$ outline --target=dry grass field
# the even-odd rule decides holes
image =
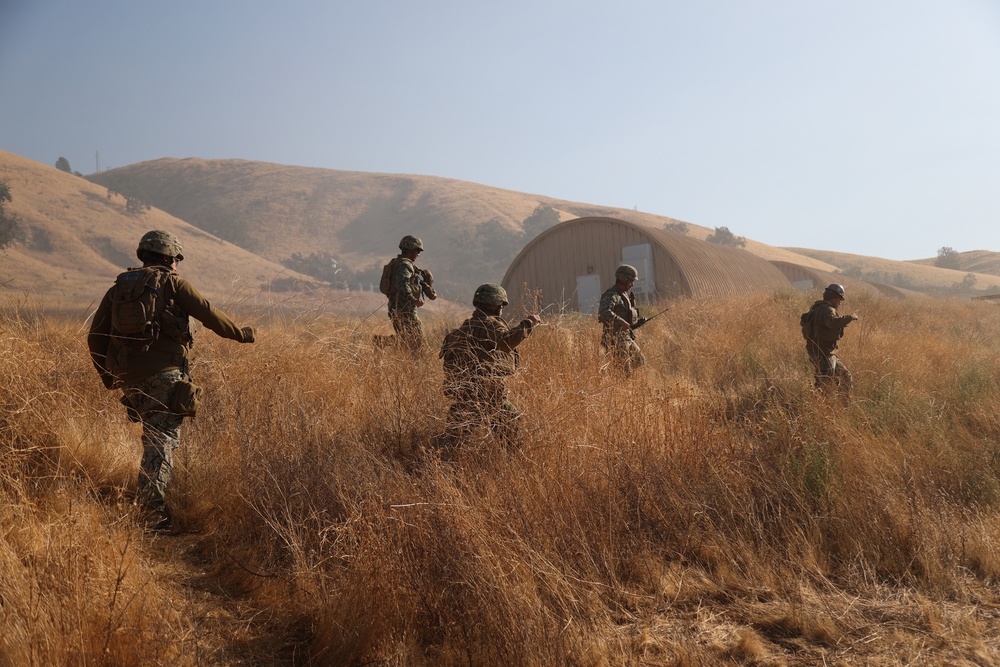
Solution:
[[[185,425],[171,502],[181,534],[146,534],[129,501],[140,453],[138,429],[126,420],[115,392],[103,391],[85,353],[86,322],[7,305],[0,314],[0,567],[0,666],[15,665],[660,665],[678,667],[729,665],[1000,665],[1000,311],[990,304],[935,300],[913,304],[865,298],[847,304],[863,318],[850,326],[841,350],[859,385],[851,403],[815,394],[796,324],[810,297],[792,292],[736,300],[682,301],[638,332],[649,363],[628,382],[606,369],[593,320],[571,316],[548,320],[522,347],[521,368],[508,385],[523,414],[524,446],[507,451],[482,432],[446,458],[427,450],[447,414],[437,355],[415,360],[370,349],[371,321],[313,311],[293,317],[259,309],[237,317],[260,325],[258,344],[243,347],[199,331],[192,372],[208,393],[202,414]],[[463,312],[426,319],[430,339],[437,343]]]

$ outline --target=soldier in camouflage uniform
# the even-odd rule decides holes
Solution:
[[[631,290],[634,282],[638,277],[637,271],[632,265],[621,264],[615,272],[616,284],[605,291],[601,297],[598,313],[598,320],[603,326],[601,344],[612,356],[616,364],[627,377],[631,375],[632,370],[642,365],[646,361],[635,339],[634,328],[644,323],[645,319],[640,317],[635,305],[635,298]]]
[[[824,390],[836,386],[846,395],[850,394],[853,384],[853,379],[849,370],[839,360],[835,351],[847,325],[860,318],[855,314],[839,316],[837,309],[845,299],[845,290],[841,284],[831,284],[824,289],[823,299],[815,302],[809,311],[811,323],[811,332],[806,338],[807,353],[815,368],[815,387]]]
[[[243,343],[254,343],[255,334],[252,327],[241,328],[202,297],[192,284],[176,273],[177,263],[183,259],[182,247],[178,239],[170,232],[155,230],[143,235],[136,252],[145,269],[161,272],[156,298],[162,299],[162,310],[148,339],[138,340],[124,336],[113,327],[113,302],[118,283],[108,290],[94,316],[88,335],[88,346],[92,360],[106,388],[123,390],[122,402],[132,420],[141,422],[143,451],[136,501],[147,509],[153,527],[159,529],[170,528],[170,517],[165,500],[172,471],[173,453],[180,443],[180,429],[184,415],[175,413],[173,401],[180,385],[190,381],[188,373],[188,354],[193,342],[188,317],[194,317],[218,335]]]
[[[417,268],[414,261],[424,249],[422,242],[417,236],[407,235],[402,238],[399,245],[401,252],[395,259],[391,291],[388,295],[388,314],[401,345],[416,353],[426,349],[426,341],[421,322],[417,314],[417,308],[424,305],[424,296],[431,300],[436,299],[437,295],[433,288],[433,278],[429,271]]]
[[[448,334],[443,344],[440,356],[444,359],[445,375],[444,393],[455,402],[449,409],[448,427],[443,444],[451,444],[469,434],[476,425],[486,426],[508,445],[520,444],[520,433],[518,423],[521,412],[510,402],[504,379],[515,371],[517,360],[517,348],[541,320],[538,315],[531,315],[512,328],[502,318],[502,308],[508,304],[507,294],[499,284],[483,284],[475,291],[473,302],[476,310],[459,328]]]

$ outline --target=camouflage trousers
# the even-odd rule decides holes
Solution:
[[[630,376],[633,370],[642,366],[646,361],[640,348],[633,338],[629,335],[611,333],[602,336],[602,344],[612,356],[615,365],[626,377]]]
[[[426,339],[423,330],[422,324],[415,310],[397,310],[390,312],[390,316],[394,330],[398,338],[398,343],[404,348],[416,352],[422,352],[427,346]]]
[[[850,395],[853,385],[853,377],[847,367],[842,364],[834,353],[827,354],[821,350],[811,347],[806,349],[815,368],[815,388],[826,390],[836,388],[846,394]]]
[[[453,444],[468,437],[478,427],[488,428],[505,446],[518,446],[521,442],[520,420],[521,414],[517,407],[509,400],[507,391],[502,381],[498,379],[489,379],[471,383],[460,391],[453,391],[451,394],[455,401],[449,409],[448,419],[445,437],[446,442]]]
[[[184,372],[174,369],[157,373],[135,384],[124,387],[123,403],[131,407],[143,427],[142,441],[143,452],[138,479],[137,502],[152,509],[164,510],[166,490],[172,476],[173,453],[180,443],[180,430],[183,417],[172,412],[169,408],[176,384],[184,378]]]

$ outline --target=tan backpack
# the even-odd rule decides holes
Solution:
[[[395,274],[398,257],[393,259],[384,265],[379,287],[381,293],[388,296],[395,292]]]
[[[118,347],[141,347],[144,351],[160,336],[162,317],[167,305],[167,298],[164,287],[170,272],[154,267],[127,269],[117,277],[110,296],[111,310],[112,338]]]

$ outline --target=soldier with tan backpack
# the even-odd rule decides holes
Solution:
[[[188,370],[188,357],[193,341],[188,320],[193,317],[220,336],[243,343],[254,343],[255,333],[252,327],[239,327],[228,317],[209,303],[192,284],[176,273],[177,264],[184,258],[180,241],[170,232],[155,230],[143,235],[135,252],[143,267],[129,269],[119,275],[94,314],[87,339],[90,356],[106,388],[123,390],[122,402],[131,421],[142,422],[143,453],[135,501],[147,510],[150,526],[157,530],[170,528],[171,521],[166,494],[172,471],[173,452],[180,445],[180,429],[183,419],[196,415],[202,390],[192,383]]]
[[[424,297],[430,300],[437,299],[437,294],[433,287],[433,277],[430,271],[420,269],[415,265],[415,261],[424,248],[422,241],[416,236],[406,235],[399,242],[400,254],[391,260],[384,266],[380,282],[380,291],[388,297],[388,315],[391,320],[396,336],[373,336],[373,343],[378,349],[393,344],[397,344],[416,353],[424,351],[427,346],[421,322],[417,314],[417,308],[425,305]]]

